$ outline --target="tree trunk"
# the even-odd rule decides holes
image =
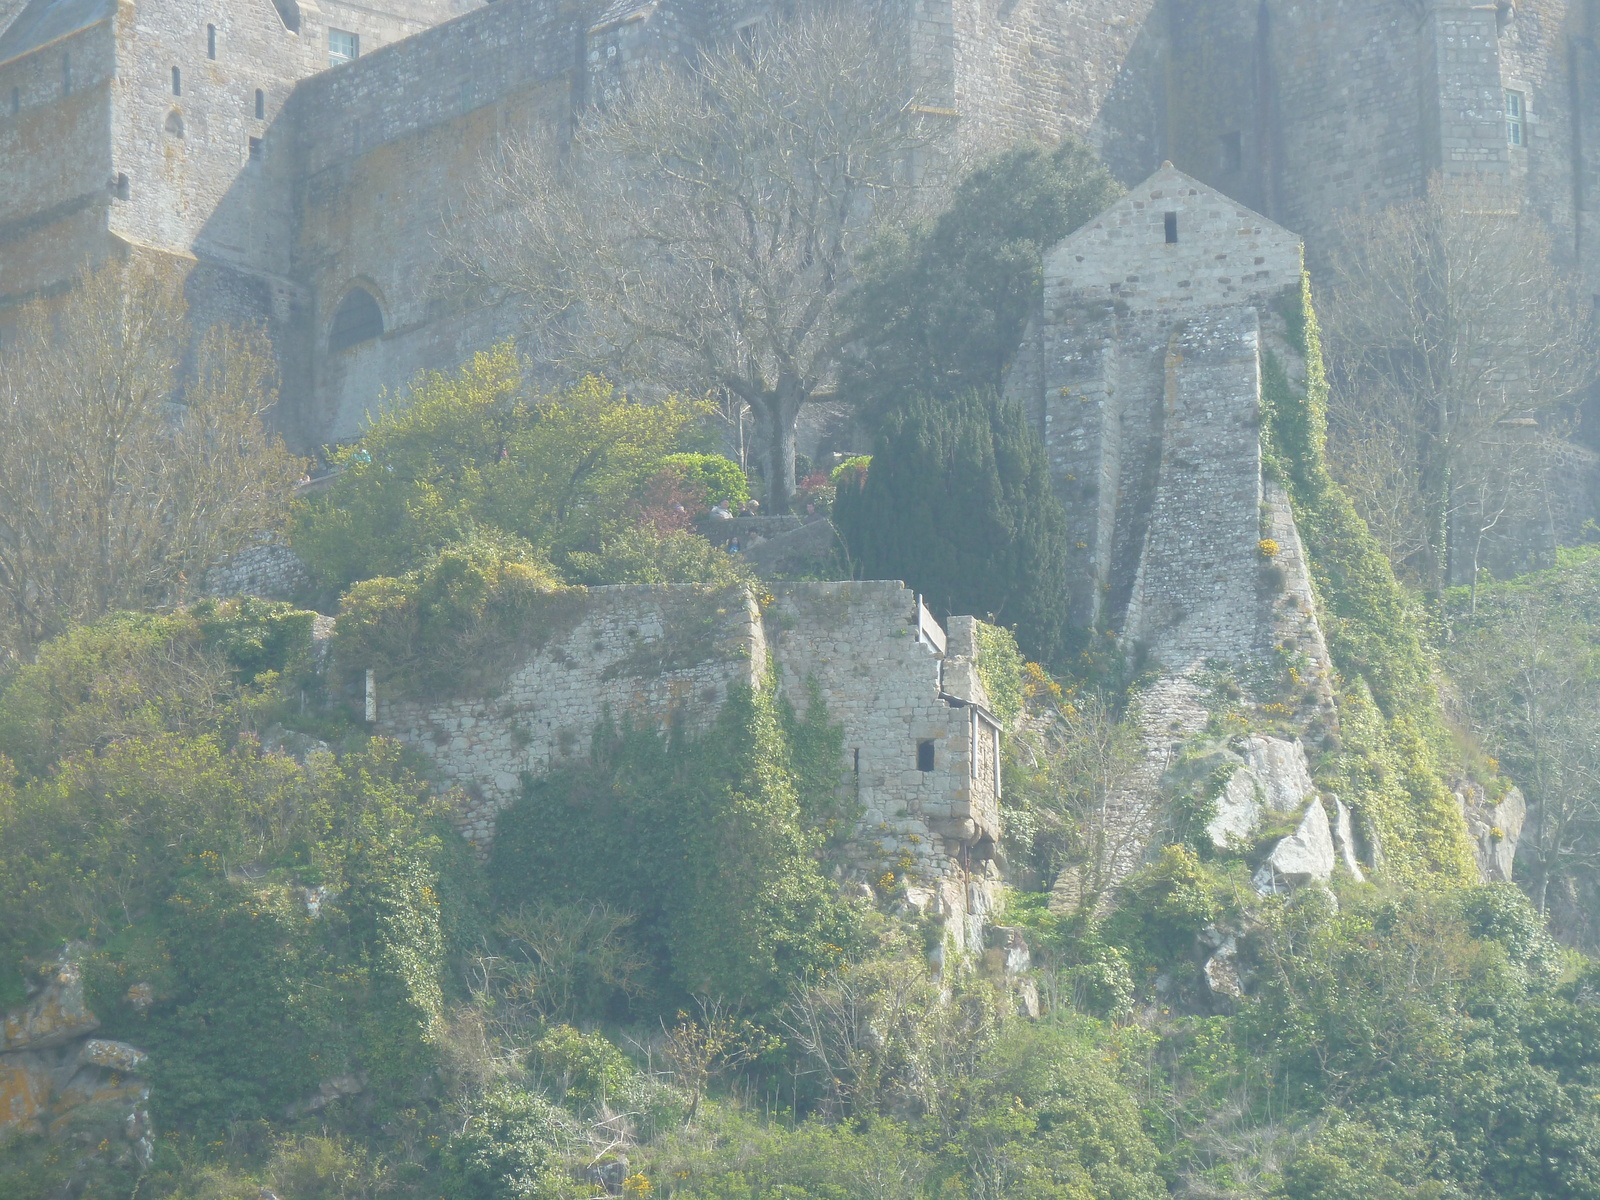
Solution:
[[[1421,565],[1425,591],[1434,598],[1442,593],[1448,582],[1449,564],[1449,516],[1451,481],[1447,440],[1441,403],[1434,413],[1434,426],[1425,445],[1421,467],[1421,491],[1424,509],[1424,542]]]
[[[771,515],[784,515],[792,512],[796,488],[795,467],[797,416],[808,395],[800,380],[790,374],[779,378],[778,387],[768,396],[765,406],[766,411],[758,427],[758,434],[764,442],[763,464],[767,475],[769,511]]]

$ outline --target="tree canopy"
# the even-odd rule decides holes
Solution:
[[[478,533],[512,535],[560,565],[572,551],[597,551],[609,540],[640,522],[650,483],[661,471],[706,473],[682,453],[696,448],[706,405],[671,397],[648,403],[637,401],[595,376],[554,392],[530,395],[524,384],[522,362],[509,342],[479,355],[455,374],[429,373],[411,390],[405,402],[379,414],[360,442],[340,449],[334,457],[343,472],[328,492],[296,507],[290,540],[323,584],[339,588],[358,580],[398,575],[419,566],[447,546]]]
[[[1040,299],[1042,254],[1117,199],[1124,191],[1088,148],[1069,136],[1053,148],[1024,142],[998,154],[963,176],[943,210],[932,221],[894,228],[864,250],[858,268],[859,283],[846,302],[855,340],[841,386],[875,424],[897,405],[918,397],[948,397],[968,389],[999,388],[1005,370]]]

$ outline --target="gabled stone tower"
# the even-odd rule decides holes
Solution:
[[[1045,255],[1043,304],[1007,380],[1007,395],[1025,405],[1044,439],[1076,559],[1071,607],[1076,620],[1114,636],[1129,659],[1157,673],[1138,701],[1147,761],[1116,806],[1120,823],[1106,866],[1112,883],[1138,864],[1151,836],[1161,776],[1183,742],[1207,724],[1206,694],[1221,674],[1243,679],[1279,669],[1276,656],[1287,646],[1306,661],[1302,675],[1318,702],[1298,717],[1306,729],[1333,722],[1326,652],[1293,518],[1283,492],[1264,472],[1262,437],[1264,356],[1294,368],[1283,313],[1301,302],[1302,252],[1297,236],[1167,164]]]

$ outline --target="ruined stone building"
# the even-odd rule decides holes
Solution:
[[[505,135],[533,130],[560,137],[575,113],[645,63],[676,59],[786,10],[757,0],[418,0],[7,0],[0,4],[0,337],[18,303],[60,288],[84,262],[131,246],[193,262],[191,305],[199,320],[265,318],[280,352],[283,426],[304,446],[351,435],[382,389],[402,386],[422,367],[446,368],[518,327],[513,313],[455,287],[434,235],[483,156]],[[1090,140],[1125,183],[1143,179],[1164,160],[1304,237],[1314,257],[1340,210],[1413,196],[1431,172],[1487,172],[1519,181],[1552,230],[1559,255],[1600,294],[1600,0],[1018,0],[860,0],[927,75],[931,110],[969,150],[1071,131]]]
[[[497,815],[520,794],[521,778],[588,757],[595,732],[604,719],[694,734],[710,728],[732,688],[762,686],[771,670],[783,697],[801,714],[818,701],[844,734],[839,794],[856,825],[845,859],[858,881],[893,876],[916,908],[941,916],[957,950],[977,946],[1001,876],[994,855],[1000,832],[1000,730],[979,677],[973,618],[956,617],[940,627],[916,595],[897,582],[775,583],[765,601],[746,585],[714,593],[692,587],[608,586],[547,597],[535,619],[544,633],[518,649],[504,687],[495,694],[427,699],[375,684],[376,728],[425,751],[463,796],[460,828],[479,847],[493,839]]]

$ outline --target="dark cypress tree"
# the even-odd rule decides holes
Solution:
[[[888,235],[867,248],[857,268],[857,285],[846,304],[856,338],[855,351],[845,368],[841,391],[856,401],[870,427],[875,427],[897,406],[917,397],[948,397],[965,390],[1000,386],[1003,372],[1019,344],[1027,320],[1040,300],[1042,253],[1116,200],[1124,191],[1086,145],[1069,138],[1051,149],[1025,141],[993,157],[960,180],[947,208],[928,224]]]
[[[937,615],[972,614],[1014,627],[1023,652],[1045,663],[1059,662],[1066,648],[1067,570],[1065,515],[1051,488],[1043,445],[1020,408],[987,389],[938,400],[922,398],[897,408],[883,423],[864,485],[841,489],[833,516],[850,550],[858,578],[898,578],[922,593]]]

